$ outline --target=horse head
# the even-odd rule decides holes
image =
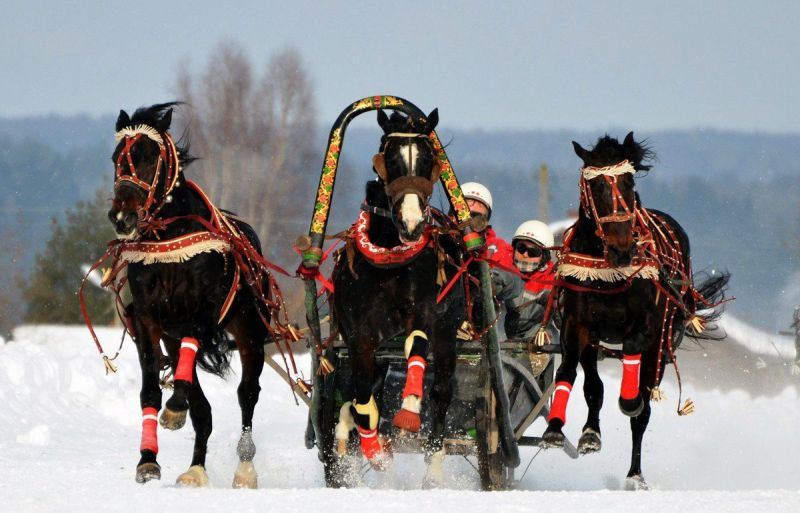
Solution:
[[[373,168],[384,184],[394,224],[402,240],[407,242],[419,240],[427,223],[427,212],[434,185],[439,178],[440,170],[433,145],[429,137],[438,123],[438,110],[434,109],[427,117],[417,119],[394,112],[390,118],[383,110],[378,110],[378,122],[384,132],[379,151],[373,158]]]
[[[115,138],[117,145],[111,157],[115,167],[114,196],[108,215],[119,239],[132,239],[138,237],[140,225],[148,223],[171,198],[170,193],[179,183],[181,162],[185,160],[185,152],[177,147],[169,132],[172,116],[172,107],[177,103],[168,103],[137,109],[131,117],[122,109],[116,122]]]
[[[602,239],[607,258],[612,265],[619,266],[629,265],[637,249],[635,238],[636,212],[639,201],[635,186],[633,175],[635,171],[645,171],[651,168],[646,163],[653,158],[653,153],[643,144],[634,140],[633,132],[629,132],[622,143],[608,135],[601,137],[591,150],[584,149],[577,142],[573,141],[574,151],[583,162],[581,181],[581,204],[582,214],[593,220],[596,226],[596,235]]]

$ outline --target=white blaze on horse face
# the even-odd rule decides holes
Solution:
[[[400,217],[408,233],[412,233],[423,219],[423,214],[420,205],[419,197],[415,194],[410,193],[404,195],[400,209]]]
[[[408,171],[408,176],[414,176],[414,165],[417,160],[419,152],[416,144],[409,144],[400,146],[399,151],[403,159],[405,164]]]

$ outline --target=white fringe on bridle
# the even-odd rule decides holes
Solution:
[[[125,136],[131,137],[140,134],[152,140],[158,144],[160,148],[164,148],[164,143],[163,139],[157,130],[149,125],[141,124],[130,127],[126,127],[115,133],[115,143],[119,143]]]
[[[598,176],[604,175],[607,176],[618,176],[624,174],[631,173],[631,174],[635,172],[633,165],[627,160],[613,166],[599,167],[587,166],[582,168],[582,172],[583,176],[586,180],[590,180]]]

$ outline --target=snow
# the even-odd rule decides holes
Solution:
[[[687,417],[676,416],[677,388],[671,371],[665,379],[666,402],[656,404],[644,442],[643,468],[652,492],[622,492],[630,455],[629,421],[616,408],[620,362],[600,362],[606,388],[606,405],[602,413],[603,449],[599,454],[571,460],[562,453],[549,451],[538,454],[516,492],[479,493],[476,472],[461,458],[446,459],[446,490],[420,491],[424,467],[418,455],[398,455],[392,469],[384,475],[366,474],[364,486],[350,490],[325,490],[321,465],[303,443],[306,415],[305,405],[296,406],[287,388],[271,370],[265,367],[254,429],[260,490],[229,490],[236,463],[235,448],[239,433],[239,411],[236,399],[236,375],[226,381],[204,374],[200,378],[214,410],[214,432],[210,438],[207,465],[212,487],[200,490],[176,488],[174,479],[188,468],[194,435],[189,424],[177,433],[158,429],[162,480],[140,485],[133,482],[140,434],[139,369],[133,345],[127,341],[118,360],[119,373],[108,377],[84,327],[32,326],[18,328],[0,351],[0,511],[16,512],[77,511],[132,512],[152,509],[203,512],[235,507],[236,512],[305,510],[315,507],[324,512],[351,511],[366,504],[381,511],[556,511],[560,513],[617,511],[800,512],[800,460],[796,452],[800,404],[797,385],[777,363],[762,370],[730,364],[739,357],[721,358],[721,354],[748,350],[769,352],[768,337],[729,317],[723,324],[736,343],[682,352],[684,393],[697,403],[697,413]],[[580,374],[568,411],[567,435],[576,440],[586,412]],[[781,384],[768,390],[751,390],[753,373],[768,372]],[[109,353],[119,342],[119,329],[99,329],[99,336]],[[695,371],[722,367],[723,378],[705,381]],[[536,450],[523,447],[523,466],[517,472],[518,478]],[[540,434],[545,425],[538,420],[528,434]]]

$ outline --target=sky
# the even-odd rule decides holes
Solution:
[[[358,98],[378,94],[391,94],[407,98],[426,111],[438,106],[442,126],[470,129],[598,129],[623,126],[638,130],[704,128],[791,133],[800,133],[800,2],[684,1],[655,2],[643,1],[489,1],[317,2],[297,0],[279,2],[141,1],[12,1],[3,2],[0,24],[0,117],[83,113],[98,115],[174,99],[175,70],[181,61],[203,67],[212,48],[224,39],[240,43],[258,67],[263,67],[273,51],[290,46],[300,50],[315,87],[320,125],[330,125],[342,109]]]

